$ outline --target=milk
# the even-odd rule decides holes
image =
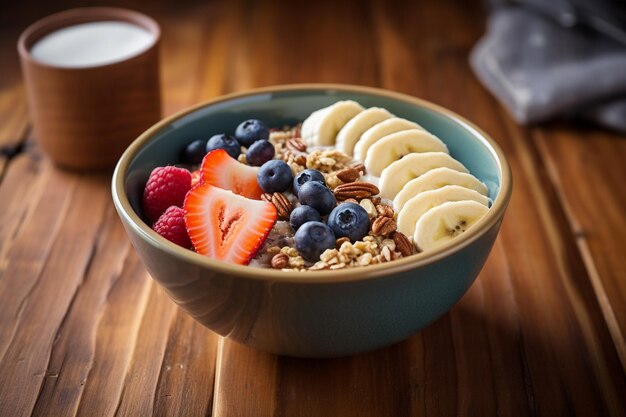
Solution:
[[[37,61],[54,66],[72,68],[91,67],[109,64],[125,60],[134,56],[149,48],[154,41],[153,35],[146,30],[134,24],[118,21],[100,21],[74,25],[51,32],[34,43],[30,50],[31,56]]]

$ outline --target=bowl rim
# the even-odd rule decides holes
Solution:
[[[478,239],[494,226],[503,216],[512,192],[512,176],[510,167],[500,146],[486,133],[471,122],[459,115],[434,103],[402,93],[378,88],[346,84],[318,83],[306,83],[270,86],[232,93],[213,98],[184,109],[163,119],[145,131],[131,143],[120,158],[115,168],[112,179],[112,197],[118,212],[128,225],[149,244],[160,249],[181,260],[225,274],[259,280],[276,282],[321,283],[325,284],[366,280],[388,276],[429,265],[460,251]],[[303,91],[329,91],[361,93],[388,98],[425,108],[444,115],[477,137],[494,157],[499,167],[501,179],[499,192],[488,212],[469,230],[453,240],[429,252],[417,254],[391,262],[361,267],[339,269],[332,271],[279,271],[269,268],[261,268],[232,264],[207,257],[168,241],[156,233],[135,213],[125,192],[124,183],[130,164],[145,144],[149,143],[154,135],[172,123],[196,111],[208,106],[231,100],[262,94]]]

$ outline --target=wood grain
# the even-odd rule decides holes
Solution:
[[[533,140],[544,159],[550,180],[555,186],[555,191],[584,262],[623,365],[626,369],[626,271],[623,252],[626,242],[626,218],[623,210],[626,205],[626,193],[622,192],[626,175],[626,166],[623,162],[626,151],[626,142],[623,137],[607,132],[594,131],[587,126],[580,126],[575,131],[557,126],[549,130],[533,130]]]
[[[423,331],[392,347],[357,356],[330,360],[306,360],[276,357],[215,336],[180,311],[148,276],[131,247],[109,199],[109,176],[78,175],[55,169],[35,145],[30,130],[13,48],[19,30],[40,16],[69,6],[50,1],[34,11],[22,4],[13,5],[13,19],[0,28],[0,56],[7,61],[8,76],[0,81],[0,147],[17,150],[0,161],[0,415],[196,416],[497,415],[503,416],[554,415],[626,415],[625,333],[626,323],[626,261],[622,254],[626,236],[624,168],[625,138],[586,126],[557,124],[525,129],[516,125],[472,75],[467,62],[467,54],[484,29],[484,13],[478,2],[436,1],[410,3],[398,9],[381,0],[362,2],[310,2],[304,14],[297,5],[235,1],[126,4],[155,17],[163,27],[162,72],[164,107],[166,115],[211,96],[258,86],[298,82],[341,82],[378,86],[423,97],[448,107],[478,124],[500,143],[512,166],[515,184],[513,197],[498,240],[478,280],[453,310]]]

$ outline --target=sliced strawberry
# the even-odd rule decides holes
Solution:
[[[277,212],[274,205],[263,201],[250,199],[211,185],[205,182],[198,185],[187,194],[184,204],[186,228],[196,252],[212,258],[238,264],[246,265],[259,249],[277,220]]]
[[[237,194],[250,198],[259,200],[263,192],[257,181],[258,167],[252,167],[241,163],[229,156],[225,150],[221,149],[217,149],[208,153],[204,158],[201,166],[202,176],[204,182],[226,190],[230,190]]]

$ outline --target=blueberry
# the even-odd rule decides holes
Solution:
[[[318,211],[310,206],[306,205],[302,205],[293,209],[290,215],[289,221],[294,230],[298,230],[303,224],[312,221],[321,221],[321,217]]]
[[[353,242],[361,239],[368,234],[370,227],[370,221],[366,210],[359,204],[351,202],[339,204],[330,214],[327,223],[337,237],[347,237]]]
[[[325,180],[323,174],[319,171],[312,169],[306,169],[301,172],[294,178],[293,185],[293,190],[295,195],[298,195],[300,187],[305,183],[311,181],[316,181],[324,185],[325,185]]]
[[[270,160],[262,165],[257,175],[258,182],[262,189],[267,193],[282,192],[288,189],[291,184],[292,178],[291,168],[284,161],[278,160]]]
[[[275,148],[269,141],[265,140],[258,140],[251,145],[248,149],[246,155],[246,159],[248,163],[253,166],[260,166],[274,157],[275,153]]]
[[[208,141],[206,147],[206,153],[216,149],[224,149],[232,158],[237,159],[241,152],[240,146],[236,139],[231,136],[224,134],[219,134],[211,137]]]
[[[243,146],[248,147],[258,140],[267,140],[269,137],[269,130],[264,123],[258,120],[254,119],[250,119],[245,121],[238,125],[235,132],[235,137],[239,143]]]
[[[318,262],[321,254],[327,249],[331,249],[335,247],[335,237],[333,231],[324,223],[317,221],[311,221],[302,225],[295,234],[294,238],[295,240],[296,248],[301,256],[306,260],[312,262]]]
[[[298,195],[300,203],[304,205],[308,205],[316,209],[321,215],[325,215],[331,212],[336,205],[336,199],[332,191],[320,182],[314,181],[309,181],[300,186]]]
[[[193,141],[186,146],[181,153],[181,162],[191,165],[199,165],[202,161],[206,153],[206,147],[207,141],[205,140],[199,139]]]

